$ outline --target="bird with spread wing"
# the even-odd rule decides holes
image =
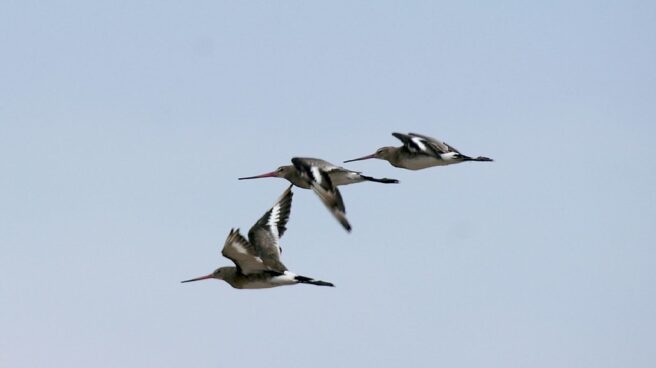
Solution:
[[[297,275],[287,270],[286,266],[280,261],[281,248],[279,242],[286,229],[290,214],[293,194],[290,185],[272,207],[249,230],[247,239],[241,235],[239,229],[232,229],[228,235],[221,254],[235,263],[235,267],[221,267],[207,275],[183,281],[183,283],[208,279],[215,279],[224,280],[233,287],[239,289],[255,289],[266,288],[303,283],[321,286],[335,286],[331,283],[313,279],[308,277]]]
[[[481,156],[477,157],[472,157],[462,154],[455,148],[440,140],[420,134],[412,133],[405,134],[396,132],[391,134],[403,142],[403,146],[397,147],[391,147],[391,146],[379,148],[375,153],[358,158],[344,161],[345,163],[355,161],[375,158],[388,161],[392,166],[412,170],[419,170],[434,166],[443,166],[468,161],[494,161],[490,158]]]
[[[272,177],[284,178],[299,188],[307,189],[311,189],[315,192],[322,202],[338,221],[347,231],[351,231],[351,226],[346,217],[343,200],[337,186],[345,185],[363,182],[367,181],[388,184],[397,184],[399,180],[386,178],[376,178],[364,175],[360,172],[350,170],[321,159],[302,157],[295,157],[291,160],[293,165],[280,166],[274,171],[256,176],[242,177],[238,180]]]

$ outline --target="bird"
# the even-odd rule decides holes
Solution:
[[[286,230],[286,226],[290,215],[293,193],[290,185],[271,208],[250,228],[247,239],[242,236],[239,229],[231,229],[227,237],[222,250],[222,255],[234,263],[236,267],[221,267],[207,275],[182,281],[184,283],[209,279],[223,280],[236,289],[258,289],[303,283],[313,285],[334,287],[332,283],[298,275],[288,271],[286,267],[280,260],[281,249],[279,241]]]
[[[440,140],[420,134],[412,133],[405,134],[395,132],[391,134],[403,142],[403,146],[399,147],[391,147],[391,146],[379,148],[375,153],[358,158],[344,161],[344,163],[374,158],[388,161],[392,166],[412,170],[419,170],[435,166],[442,166],[454,164],[467,161],[494,161],[490,158],[481,156],[476,157],[472,157],[462,154],[455,148]]]
[[[333,185],[339,186],[363,182],[365,181],[389,184],[393,183],[396,184],[400,182],[396,179],[380,178],[376,178],[364,175],[360,172],[350,170],[340,166],[335,165],[327,161],[315,158],[299,158],[315,166],[319,167],[328,173]],[[237,180],[242,180],[262,178],[273,177],[283,178],[298,187],[305,189],[310,189],[311,185],[301,175],[294,165],[285,165],[277,168],[276,170],[259,175],[246,177],[241,177]]]
[[[390,184],[400,182],[396,179],[382,178],[376,178],[364,175],[360,172],[349,170],[321,159],[295,157],[291,159],[293,165],[280,166],[274,171],[259,175],[247,177],[238,178],[238,180],[254,179],[258,178],[275,177],[284,178],[296,186],[305,189],[312,189],[348,232],[352,229],[345,216],[345,210],[342,198],[340,193],[336,187],[341,185],[345,185],[367,181]]]

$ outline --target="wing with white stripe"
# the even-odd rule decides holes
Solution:
[[[229,234],[225,242],[222,252],[223,256],[233,261],[237,267],[238,271],[246,275],[271,269],[267,266],[255,247],[239,233],[239,229],[232,229]]]
[[[306,164],[311,166],[315,166],[325,171],[330,172],[334,170],[343,169],[341,167],[324,160],[316,158],[302,157],[298,157],[297,159],[301,160]]]
[[[248,236],[250,241],[254,246],[264,263],[276,270],[285,270],[285,266],[280,261],[280,255],[281,249],[279,244],[279,240],[283,235],[286,230],[286,225],[289,219],[293,193],[290,186],[279,198],[271,209],[262,216],[250,230]]]
[[[404,145],[404,149],[408,152],[412,154],[422,154],[432,156],[439,156],[440,153],[442,153],[438,148],[432,145],[426,140],[422,138],[395,132],[392,135],[402,141]]]
[[[417,138],[425,140],[427,144],[434,146],[438,150],[442,153],[455,152],[460,153],[455,147],[451,146],[444,142],[435,138],[415,133],[410,133],[407,135]]]
[[[246,275],[266,271],[282,273],[288,270],[280,260],[280,254],[279,239],[285,232],[291,209],[292,196],[291,185],[275,203],[255,224],[249,231],[249,241],[240,234],[239,229],[231,230],[225,242],[222,252],[223,256],[232,260],[240,272]]]
[[[327,172],[321,167],[317,165],[313,165],[311,158],[310,160],[303,158],[295,157],[291,160],[294,166],[301,175],[304,178],[312,185],[316,185],[322,188],[326,191],[332,191],[334,187],[332,181],[329,176]]]
[[[328,173],[318,166],[314,166],[308,161],[302,158],[293,158],[292,162],[298,171],[309,183],[314,192],[318,195],[322,202],[346,230],[350,231],[351,227],[345,215],[345,206],[340,192],[333,184]]]

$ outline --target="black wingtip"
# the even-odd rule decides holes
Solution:
[[[399,182],[400,181],[396,179],[384,178],[376,178],[368,176],[362,175],[360,175],[360,177],[368,181],[381,183],[390,184],[398,184]]]
[[[347,232],[350,233],[352,229],[351,225],[345,217],[340,216],[338,219],[340,223]]]
[[[321,286],[336,287],[332,283],[324,281],[318,280],[313,279],[308,277],[298,275],[294,278],[300,283],[310,284],[312,285]]]
[[[322,286],[335,287],[333,283],[318,280],[314,280],[311,284],[319,286]]]
[[[285,190],[281,195],[276,203],[277,203],[284,200],[286,196],[292,197],[294,193],[293,192],[292,190],[293,184],[286,188]]]

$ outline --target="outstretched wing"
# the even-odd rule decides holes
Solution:
[[[338,186],[334,179],[335,175],[354,175],[361,174],[361,172],[357,171],[350,170],[321,159],[315,158],[299,157],[298,160],[302,160],[306,164],[313,167],[317,167],[329,174],[329,176],[332,176],[332,179],[331,179],[333,186]]]
[[[278,199],[271,209],[268,210],[253,226],[249,231],[248,238],[253,245],[259,256],[270,269],[280,272],[287,270],[280,260],[281,249],[279,244],[279,240],[286,230],[286,225],[290,216],[293,193],[290,186]]]
[[[432,137],[427,136],[415,133],[409,133],[410,136],[423,139],[429,144],[434,146],[438,149],[443,153],[453,152],[460,153],[456,148],[450,145],[445,142]]]
[[[318,165],[313,165],[311,160],[295,157],[292,162],[299,173],[309,182],[312,189],[319,197],[324,204],[346,230],[350,231],[351,227],[345,215],[345,206],[340,192],[333,184],[327,171]]]
[[[263,271],[268,269],[263,260],[259,255],[255,247],[239,233],[239,229],[232,229],[226,239],[222,252],[223,256],[233,261],[237,267],[238,271],[246,275]]]
[[[298,157],[295,159],[301,160],[306,164],[311,166],[315,166],[320,168],[325,171],[329,172],[340,167],[327,161],[320,159],[316,158],[302,157]]]
[[[443,142],[433,138],[413,133],[405,134],[395,132],[392,135],[402,141],[406,150],[412,153],[419,154],[424,154],[439,157],[441,154],[451,152],[458,152],[456,149]]]

